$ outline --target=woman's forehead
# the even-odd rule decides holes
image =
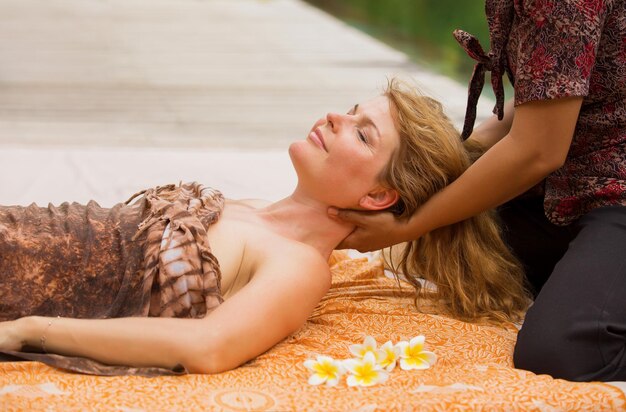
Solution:
[[[358,105],[359,113],[363,113],[371,119],[375,123],[381,134],[386,135],[397,135],[397,129],[392,112],[392,104],[389,98],[385,95],[381,95],[376,97],[369,99]]]
[[[364,101],[358,104],[358,112],[366,115],[372,119],[376,123],[378,127],[394,127],[391,111],[390,101],[386,96],[382,95]]]
[[[380,95],[364,100],[358,104],[361,109],[369,111],[384,111],[389,112],[389,99],[385,95]]]

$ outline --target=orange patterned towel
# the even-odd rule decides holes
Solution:
[[[404,283],[401,291],[396,282],[384,277],[382,263],[346,259],[337,254],[332,264],[333,286],[307,322],[299,331],[266,353],[237,369],[217,375],[193,375],[144,378],[135,376],[97,377],[65,373],[34,362],[8,363],[0,364],[0,410],[183,410],[270,411],[313,410],[325,411],[462,410],[518,410],[522,411],[575,410],[626,410],[626,396],[618,388],[602,383],[576,383],[555,379],[512,368],[511,356],[516,334],[516,328],[468,324],[445,317],[418,313],[413,306],[410,287]],[[437,355],[438,361],[432,368],[422,371],[394,369],[386,382],[370,387],[348,387],[344,378],[334,387],[312,386],[307,383],[310,371],[302,364],[322,353],[341,360],[349,357],[349,344],[361,343],[365,335],[372,335],[378,343],[405,340],[417,335],[426,336],[426,348]]]

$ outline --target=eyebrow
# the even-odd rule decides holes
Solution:
[[[363,113],[363,117],[366,123],[372,126],[375,130],[379,138],[381,137],[381,134],[378,128],[371,118],[368,116],[364,114]],[[357,104],[355,104],[352,110],[354,115],[355,113],[356,115],[359,106],[358,102]]]

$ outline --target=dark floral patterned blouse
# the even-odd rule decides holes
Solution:
[[[564,166],[546,177],[544,206],[547,217],[555,224],[566,225],[595,208],[610,205],[626,205],[626,0],[486,0],[486,10],[490,31],[492,50],[486,55],[472,36],[460,31],[455,32],[456,37],[479,63],[474,78],[491,69],[494,78],[506,71],[514,85],[516,105],[531,101],[581,96],[583,101],[572,144]],[[502,90],[496,79],[492,79],[498,102],[494,113],[502,110]],[[481,79],[473,79],[469,93],[480,93]],[[467,121],[465,133],[471,132],[473,121],[470,117]]]

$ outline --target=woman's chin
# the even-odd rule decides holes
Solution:
[[[306,159],[311,157],[309,152],[307,155],[308,150],[311,145],[306,141],[299,140],[294,142],[289,145],[288,151],[293,167],[297,171],[300,166],[308,162]]]
[[[289,155],[293,163],[295,159],[296,158],[302,155],[305,149],[303,146],[307,143],[304,141],[299,140],[294,142],[293,142],[289,145],[288,150]]]
[[[290,144],[288,148],[288,152],[290,157],[293,157],[293,152],[299,149],[296,147],[299,145],[300,141],[295,141]]]

